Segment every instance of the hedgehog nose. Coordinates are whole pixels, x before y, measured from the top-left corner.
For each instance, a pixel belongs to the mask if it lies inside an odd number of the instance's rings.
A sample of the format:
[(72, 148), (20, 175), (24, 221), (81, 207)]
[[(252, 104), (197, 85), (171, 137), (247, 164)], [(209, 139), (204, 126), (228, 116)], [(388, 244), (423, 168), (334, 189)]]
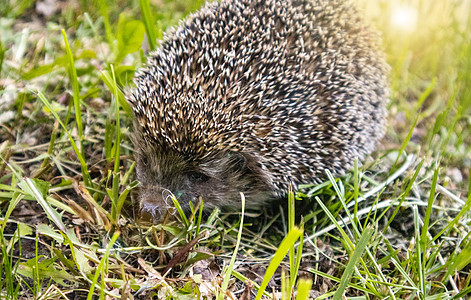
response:
[(148, 187), (141, 190), (139, 200), (140, 204), (139, 219), (145, 222), (158, 223), (162, 221), (165, 215), (166, 207), (164, 199), (162, 193), (162, 189), (154, 187)]

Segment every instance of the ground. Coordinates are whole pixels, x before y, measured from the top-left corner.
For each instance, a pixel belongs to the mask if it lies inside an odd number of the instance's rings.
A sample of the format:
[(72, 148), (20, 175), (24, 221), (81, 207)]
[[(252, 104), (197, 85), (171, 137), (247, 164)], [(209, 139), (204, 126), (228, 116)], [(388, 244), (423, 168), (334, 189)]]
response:
[(0, 249), (0, 298), (80, 299), (85, 298), (189, 299), (202, 298), (252, 299), (256, 296), (273, 299), (342, 298), (382, 299), (387, 298), (454, 299), (467, 298), (471, 291), (471, 195), (469, 191), (471, 183), (471, 1), (405, 1), (400, 5), (395, 3), (357, 0), (366, 17), (381, 32), (386, 55), (392, 70), (390, 75), (391, 91), (387, 132), (378, 149), (366, 162), (341, 178), (332, 178), (319, 185), (306, 185), (276, 205), (256, 211), (201, 213), (197, 206), (190, 215), (176, 211), (177, 217), (155, 225), (139, 221), (136, 202), (135, 164), (130, 139), (132, 118), (122, 90), (131, 84), (133, 73), (145, 60), (145, 53), (158, 46), (156, 42), (168, 28), (202, 5), (202, 1), (60, 1), (2, 0), (0, 4)]

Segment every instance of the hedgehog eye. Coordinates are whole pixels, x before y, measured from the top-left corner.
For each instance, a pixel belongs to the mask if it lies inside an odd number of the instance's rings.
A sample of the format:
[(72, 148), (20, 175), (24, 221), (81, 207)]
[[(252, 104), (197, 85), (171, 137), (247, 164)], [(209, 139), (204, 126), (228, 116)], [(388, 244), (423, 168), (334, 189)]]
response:
[(194, 182), (205, 182), (209, 180), (209, 177), (206, 175), (200, 172), (192, 171), (194, 172), (189, 172), (188, 175), (189, 179)]
[(148, 166), (149, 162), (148, 158), (145, 156), (144, 155), (141, 159), (141, 161), (144, 166)]

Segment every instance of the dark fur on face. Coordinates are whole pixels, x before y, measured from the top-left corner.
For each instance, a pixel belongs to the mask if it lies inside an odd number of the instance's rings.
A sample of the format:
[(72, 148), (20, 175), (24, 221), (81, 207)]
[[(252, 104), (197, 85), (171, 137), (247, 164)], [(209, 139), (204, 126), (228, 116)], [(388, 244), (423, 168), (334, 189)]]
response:
[(246, 199), (255, 198), (259, 204), (273, 197), (273, 192), (267, 189), (269, 185), (266, 181), (264, 173), (258, 164), (255, 158), (246, 153), (228, 152), (222, 151), (213, 156), (200, 159), (185, 156), (173, 150), (150, 143), (138, 135), (133, 141), (137, 149), (135, 156), (137, 163), (137, 179), (141, 182), (139, 198), (140, 207), (142, 215), (148, 215), (156, 222), (161, 221), (165, 214), (173, 204), (171, 197), (175, 197), (184, 210), (188, 211), (190, 201), (195, 205), (202, 197), (205, 210), (215, 207), (226, 207), (239, 208), (241, 203), (240, 192), (244, 193)]

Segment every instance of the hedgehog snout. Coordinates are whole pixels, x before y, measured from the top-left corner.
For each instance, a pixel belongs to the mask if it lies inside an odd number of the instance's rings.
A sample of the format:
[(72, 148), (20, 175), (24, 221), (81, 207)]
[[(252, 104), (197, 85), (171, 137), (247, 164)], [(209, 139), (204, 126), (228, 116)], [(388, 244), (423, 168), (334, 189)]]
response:
[(139, 201), (140, 205), (140, 219), (157, 223), (162, 221), (168, 211), (172, 211), (168, 209), (173, 206), (171, 198), (173, 194), (169, 191), (155, 186), (147, 186), (140, 189)]

